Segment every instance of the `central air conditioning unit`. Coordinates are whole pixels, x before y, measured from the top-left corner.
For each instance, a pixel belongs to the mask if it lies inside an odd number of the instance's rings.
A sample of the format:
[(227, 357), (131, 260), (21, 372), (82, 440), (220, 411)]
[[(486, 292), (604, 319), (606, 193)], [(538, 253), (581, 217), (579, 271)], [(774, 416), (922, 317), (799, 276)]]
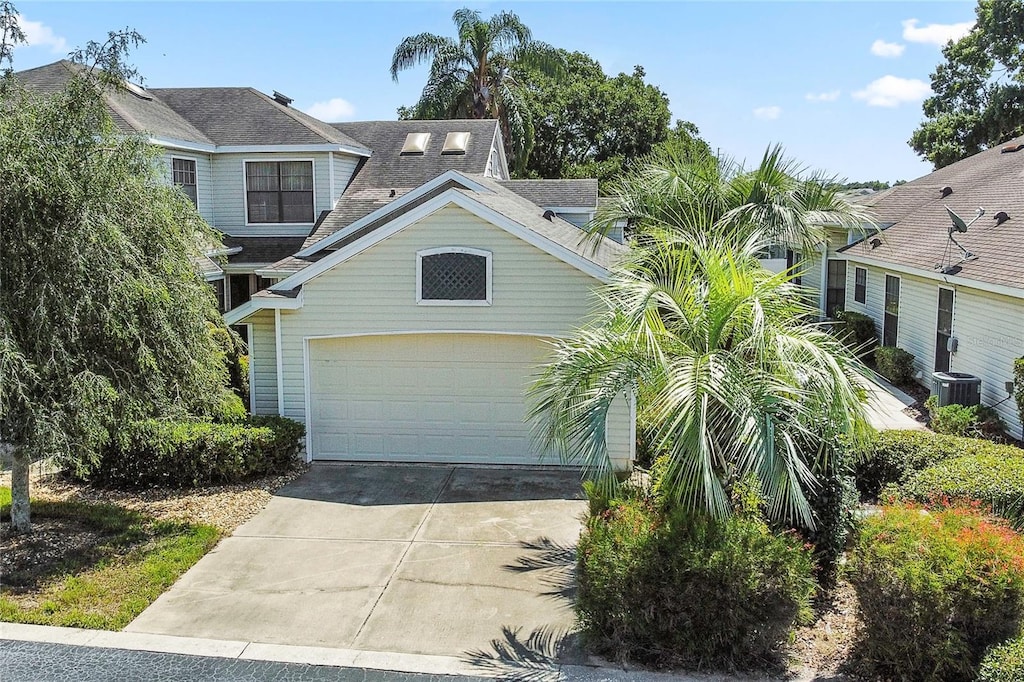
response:
[(938, 396), (938, 406), (944, 406), (952, 404), (967, 406), (979, 405), (981, 401), (980, 390), (981, 382), (980, 378), (969, 374), (952, 372), (934, 372), (932, 376), (933, 382), (932, 393)]

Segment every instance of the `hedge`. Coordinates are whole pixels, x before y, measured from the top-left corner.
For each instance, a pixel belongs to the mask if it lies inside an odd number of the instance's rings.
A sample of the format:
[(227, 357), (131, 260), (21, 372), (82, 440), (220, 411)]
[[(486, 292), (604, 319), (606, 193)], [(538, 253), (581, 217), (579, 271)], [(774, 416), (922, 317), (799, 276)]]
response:
[(858, 541), (850, 556), (847, 571), (858, 597), (862, 626), (854, 657), (864, 667), (860, 672), (872, 678), (911, 680), (973, 680), (987, 650), (1020, 632), (1024, 610), (1024, 539), (1003, 525), (991, 522), (967, 507), (929, 511), (917, 507), (889, 507), (863, 520)]
[(875, 365), (878, 373), (895, 385), (905, 385), (912, 382), (914, 375), (914, 355), (898, 347), (880, 346), (874, 350)]
[(974, 500), (989, 505), (998, 512), (1010, 511), (1024, 496), (1024, 455), (1024, 451), (1007, 445), (1007, 450), (1016, 450), (1020, 455), (1008, 456), (986, 454), (947, 459), (932, 466), (910, 475), (898, 488), (898, 493), (902, 497), (922, 502), (928, 502), (938, 498), (947, 498), (951, 500)]
[(1024, 633), (1021, 636), (990, 649), (981, 663), (977, 680), (981, 682), (1021, 682), (1024, 678)]
[(839, 330), (845, 341), (852, 348), (861, 356), (868, 356), (873, 352), (877, 342), (875, 323), (871, 317), (854, 311), (839, 311), (836, 316), (841, 322)]
[(938, 396), (932, 395), (924, 403), (929, 415), (930, 426), (936, 433), (988, 439), (997, 442), (1005, 442), (1006, 426), (993, 408), (981, 405), (966, 406), (957, 404), (951, 404), (939, 407)]
[(292, 420), (276, 417), (252, 417), (246, 423), (228, 424), (200, 421), (170, 421), (150, 420), (135, 422), (114, 433), (96, 463), (77, 473), (82, 479), (102, 485), (134, 487), (158, 486), (181, 487), (231, 483), (255, 477), (286, 472), (295, 465), (305, 431), (304, 426)]
[[(585, 643), (595, 652), (616, 660), (633, 661), (650, 666), (695, 669), (747, 669), (778, 665), (783, 647), (790, 638), (793, 625), (810, 617), (809, 601), (814, 589), (812, 553), (794, 534), (776, 534), (761, 519), (739, 513), (725, 520), (664, 510), (650, 499), (613, 502), (610, 507), (589, 519), (578, 546), (578, 586), (576, 608)], [(605, 505), (592, 501), (595, 511)]]
[(912, 431), (887, 430), (878, 433), (869, 440), (862, 450), (856, 453), (855, 475), (858, 489), (865, 499), (876, 499), (883, 487), (889, 484), (902, 484), (911, 474), (951, 458), (982, 455), (1005, 458), (1024, 457), (1024, 450), (1011, 446), (997, 444), (986, 440), (938, 434), (926, 430)]

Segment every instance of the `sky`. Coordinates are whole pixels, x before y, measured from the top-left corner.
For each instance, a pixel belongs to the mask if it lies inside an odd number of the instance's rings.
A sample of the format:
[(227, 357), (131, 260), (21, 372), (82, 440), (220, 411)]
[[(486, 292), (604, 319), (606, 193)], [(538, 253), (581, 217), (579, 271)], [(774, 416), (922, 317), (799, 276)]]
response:
[(404, 37), (426, 31), (454, 36), (451, 14), (462, 5), (479, 10), (486, 17), (503, 10), (516, 12), (538, 40), (592, 55), (610, 75), (642, 66), (649, 82), (666, 92), (674, 119), (693, 121), (713, 149), (749, 164), (758, 162), (768, 146), (779, 143), (801, 166), (856, 181), (913, 179), (931, 171), (906, 142), (923, 117), (920, 104), (930, 93), (930, 75), (942, 60), (941, 45), (969, 31), (974, 19), (974, 2), (607, 2), (82, 2), (15, 2), (31, 44), (16, 49), (13, 64), (19, 70), (50, 63), (92, 40), (102, 40), (110, 30), (132, 27), (147, 39), (130, 58), (150, 87), (251, 86), (268, 93), (277, 90), (294, 99), (294, 106), (329, 121), (395, 119), (398, 106), (415, 103), (426, 77), (426, 67), (401, 73), (398, 84), (389, 75), (392, 52)]

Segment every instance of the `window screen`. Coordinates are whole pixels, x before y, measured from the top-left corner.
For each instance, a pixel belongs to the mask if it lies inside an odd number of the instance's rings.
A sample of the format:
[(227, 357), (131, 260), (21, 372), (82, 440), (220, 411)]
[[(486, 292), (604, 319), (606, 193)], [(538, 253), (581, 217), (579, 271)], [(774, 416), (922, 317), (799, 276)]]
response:
[(195, 160), (175, 158), (172, 161), (172, 180), (173, 184), (181, 189), (189, 198), (193, 204), (197, 204), (197, 181), (196, 164)]

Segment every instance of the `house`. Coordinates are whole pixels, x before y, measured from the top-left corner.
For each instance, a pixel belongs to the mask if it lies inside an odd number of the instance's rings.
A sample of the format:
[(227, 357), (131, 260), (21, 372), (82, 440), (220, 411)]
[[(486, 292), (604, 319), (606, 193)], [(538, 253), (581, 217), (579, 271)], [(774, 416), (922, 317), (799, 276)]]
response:
[[(930, 388), (933, 371), (966, 373), (981, 378), (982, 404), (994, 406), (1014, 437), (1024, 438), (1017, 408), (1008, 388), (1013, 379), (1013, 360), (1024, 357), (1024, 136), (963, 160), (908, 183), (854, 199), (872, 211), (881, 230), (843, 245), (846, 236), (836, 234), (815, 282), (823, 300), (841, 302), (844, 309), (865, 314), (873, 318), (881, 344), (901, 347), (914, 355), (918, 381)], [(952, 231), (953, 219), (947, 207), (968, 225), (966, 232)]]
[[(165, 150), (161, 162), (169, 179), (197, 204), (200, 214), (224, 235), (222, 248), (212, 248), (201, 265), (217, 291), (227, 322), (244, 330), (249, 343), (251, 410), (257, 414), (280, 414), (306, 423), (306, 458), (321, 460), (457, 462), (535, 465), (539, 455), (528, 423), (526, 389), (551, 350), (550, 340), (570, 334), (587, 320), (598, 304), (594, 293), (627, 249), (612, 239), (589, 240), (581, 229), (597, 209), (596, 180), (511, 181), (497, 121), (380, 121), (328, 124), (295, 110), (280, 92), (269, 96), (250, 88), (142, 88), (129, 84), (124, 91), (104, 95), (115, 123), (127, 133), (142, 133)], [(621, 395), (608, 418), (606, 441), (616, 468), (628, 469), (635, 450), (635, 407), (632, 396)], [(24, 82), (43, 91), (63, 84), (78, 66), (60, 62), (17, 74)]]

